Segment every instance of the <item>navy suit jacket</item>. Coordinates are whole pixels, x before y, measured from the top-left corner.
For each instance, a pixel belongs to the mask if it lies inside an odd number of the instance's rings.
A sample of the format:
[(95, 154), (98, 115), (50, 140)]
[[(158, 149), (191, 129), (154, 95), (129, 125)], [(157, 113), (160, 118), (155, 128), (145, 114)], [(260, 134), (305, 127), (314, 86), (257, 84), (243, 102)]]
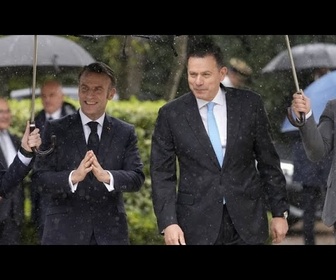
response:
[[(10, 217), (15, 220), (17, 224), (21, 224), (23, 221), (24, 215), (24, 192), (22, 182), (25, 176), (21, 177), (21, 179), (19, 183), (11, 187), (11, 194), (8, 198), (4, 198), (0, 200), (0, 221), (5, 220)], [(16, 150), (18, 150), (21, 144), (21, 139), (15, 135), (9, 133), (10, 138)], [(0, 150), (0, 162), (3, 163), (3, 167), (6, 168), (6, 161), (1, 149)], [(26, 174), (25, 172), (22, 174)]]
[(0, 160), (0, 196), (4, 198), (8, 198), (15, 192), (16, 188), (28, 174), (31, 169), (31, 164), (27, 166), (21, 162), (21, 161), (18, 156), (17, 154), (12, 163), (6, 170), (6, 168)]
[(318, 125), (316, 122), (313, 115), (307, 119), (305, 125), (299, 128), (303, 144), (307, 156), (312, 162), (317, 162), (326, 158), (331, 155), (332, 157), (332, 162), (327, 181), (327, 190), (322, 213), (322, 219), (325, 225), (329, 227), (333, 226), (336, 222), (336, 148), (335, 126), (336, 120), (336, 98), (328, 101), (319, 119)]
[[(209, 245), (214, 244), (218, 236), (223, 214), (223, 197), (225, 198), (227, 209), (237, 231), (243, 240), (249, 244), (256, 244), (265, 243), (269, 236), (267, 213), (267, 208), (276, 216), (281, 216), (283, 212), (289, 208), (287, 198), (285, 178), (280, 167), (280, 160), (273, 143), (270, 131), (270, 124), (260, 96), (252, 91), (230, 88), (226, 88), (227, 116), (227, 145), (222, 168), (218, 162), (200, 115), (195, 96), (190, 92), (168, 103), (160, 108), (152, 140), (151, 161), (152, 194), (154, 208), (160, 233), (170, 224), (179, 224), (183, 231), (187, 244), (194, 245)], [(178, 169), (179, 178), (174, 174)]]
[(45, 224), (42, 240), (42, 244), (67, 245), (86, 245), (90, 243), (90, 239), (93, 233), (98, 244), (106, 245), (119, 244), (129, 244), (128, 228), (122, 192), (134, 192), (139, 190), (144, 181), (143, 165), (140, 158), (134, 126), (113, 117), (106, 115), (103, 126), (98, 155), (98, 160), (103, 168), (110, 171), (114, 178), (114, 191), (109, 192), (104, 184), (88, 174), (84, 180), (78, 184), (76, 192), (72, 193), (69, 184), (69, 178), (70, 172), (77, 168), (87, 152), (87, 147), (81, 120), (79, 112), (60, 119), (48, 122), (45, 127), (43, 143), (39, 149), (44, 150), (50, 148), (50, 140), (52, 135), (56, 135), (56, 143), (54, 151), (47, 156), (37, 157), (33, 177), (41, 187), (42, 193), (51, 194), (51, 201), (46, 211)]
[[(35, 117), (34, 122), (35, 120), (35, 126), (40, 129), (40, 134), (43, 135), (43, 133), (46, 121), (46, 114), (44, 109), (40, 110)], [(71, 104), (71, 103), (64, 101), (62, 105), (61, 112), (61, 117), (63, 117), (67, 115), (75, 113), (77, 110), (74, 105)]]

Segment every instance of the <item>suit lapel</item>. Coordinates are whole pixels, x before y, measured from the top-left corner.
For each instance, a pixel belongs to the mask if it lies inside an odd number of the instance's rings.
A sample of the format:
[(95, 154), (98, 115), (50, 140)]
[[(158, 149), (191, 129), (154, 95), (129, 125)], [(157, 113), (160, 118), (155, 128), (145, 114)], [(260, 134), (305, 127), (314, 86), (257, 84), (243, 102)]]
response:
[[(227, 113), (227, 141), (225, 155), (223, 165), (225, 168), (225, 164), (229, 159), (232, 154), (235, 148), (235, 144), (237, 140), (238, 132), (241, 126), (242, 114), (242, 103), (239, 99), (237, 94), (230, 89), (226, 89), (227, 91), (226, 95)], [(220, 167), (215, 152), (212, 147), (210, 139), (203, 124), (198, 108), (196, 100), (191, 93), (189, 100), (186, 100), (185, 113), (186, 118), (194, 134), (195, 140), (196, 138), (200, 145), (204, 150), (204, 153), (210, 155), (211, 159), (217, 167)]]
[(81, 120), (79, 113), (75, 114), (74, 113), (71, 117), (69, 125), (67, 129), (67, 130), (71, 131), (72, 138), (77, 147), (81, 157), (84, 157), (87, 151), (87, 147), (84, 133)]
[(184, 112), (186, 118), (194, 134), (194, 138), (199, 142), (199, 144), (202, 148), (205, 155), (210, 155), (210, 158), (217, 167), (220, 167), (215, 152), (213, 148), (209, 137), (205, 128), (199, 112), (198, 106), (195, 98), (191, 92), (190, 94), (190, 98), (186, 99), (186, 104)]
[(99, 147), (98, 156), (102, 163), (107, 154), (108, 155), (111, 150), (111, 142), (113, 137), (112, 136), (113, 131), (112, 127), (113, 127), (112, 123), (112, 119), (106, 115), (105, 116), (104, 122), (103, 124), (100, 142)]
[(223, 167), (225, 167), (226, 162), (227, 162), (232, 154), (232, 150), (233, 151), (236, 149), (235, 144), (237, 142), (237, 138), (238, 132), (241, 126), (241, 118), (244, 117), (242, 114), (242, 107), (241, 109), (242, 103), (239, 99), (237, 94), (236, 94), (231, 90), (226, 88), (227, 90), (226, 96), (227, 112), (227, 139), (225, 155), (224, 160)]
[(1, 148), (0, 149), (0, 160), (3, 165), (3, 166), (7, 168), (7, 163)]

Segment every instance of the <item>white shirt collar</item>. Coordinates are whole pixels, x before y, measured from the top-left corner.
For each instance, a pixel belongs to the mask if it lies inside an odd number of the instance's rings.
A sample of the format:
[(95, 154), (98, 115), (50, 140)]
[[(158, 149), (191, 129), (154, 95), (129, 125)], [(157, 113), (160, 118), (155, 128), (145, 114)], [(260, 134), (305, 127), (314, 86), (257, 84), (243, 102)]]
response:
[[(224, 100), (225, 91), (220, 88), (219, 88), (218, 92), (212, 101), (213, 102), (222, 106), (225, 103)], [(205, 106), (210, 102), (202, 99), (196, 99), (198, 104), (198, 108), (200, 109)]]
[(59, 119), (61, 117), (61, 113), (62, 109), (61, 108), (59, 109), (52, 114), (46, 113), (46, 119), (49, 119), (51, 117), (53, 119)]
[(82, 124), (85, 125), (89, 122), (91, 121), (95, 121), (99, 123), (100, 125), (101, 126), (102, 126), (104, 121), (105, 116), (105, 112), (102, 116), (95, 120), (93, 120), (89, 118), (82, 112), (81, 108), (80, 107), (79, 112), (82, 122)]

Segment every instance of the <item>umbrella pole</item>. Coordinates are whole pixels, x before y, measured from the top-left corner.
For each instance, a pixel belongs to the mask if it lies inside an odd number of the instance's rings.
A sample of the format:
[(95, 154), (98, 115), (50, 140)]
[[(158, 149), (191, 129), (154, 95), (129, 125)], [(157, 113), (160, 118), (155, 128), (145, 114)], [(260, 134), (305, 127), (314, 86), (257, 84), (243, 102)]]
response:
[(33, 73), (32, 90), (31, 109), (31, 115), (30, 119), (31, 129), (32, 131), (35, 127), (35, 123), (34, 121), (35, 115), (35, 100), (36, 82), (37, 63), (37, 35), (34, 35), (34, 48), (33, 67)]
[[(33, 67), (33, 72), (32, 91), (31, 108), (30, 127), (30, 131), (33, 131), (35, 128), (35, 120), (34, 122), (35, 116), (35, 100), (36, 82), (37, 62), (37, 45), (38, 47), (37, 39), (37, 35), (34, 35), (34, 48)], [(32, 149), (36, 154), (43, 155), (47, 155), (51, 153), (54, 149), (56, 136), (54, 134), (51, 139), (52, 141), (52, 145), (48, 150), (44, 151), (39, 150), (36, 147)]]
[[(294, 60), (293, 58), (291, 49), (288, 35), (285, 35), (286, 42), (290, 60), (293, 74), (294, 82), (295, 82), (296, 90), (299, 93), (303, 92), (300, 90), (297, 76), (295, 68)], [(288, 119), (292, 125), (296, 127), (300, 127), (304, 125), (305, 123), (305, 114), (302, 112), (300, 112), (300, 117), (299, 119), (295, 119), (293, 116), (292, 112), (291, 107), (288, 107), (287, 110), (287, 115)]]

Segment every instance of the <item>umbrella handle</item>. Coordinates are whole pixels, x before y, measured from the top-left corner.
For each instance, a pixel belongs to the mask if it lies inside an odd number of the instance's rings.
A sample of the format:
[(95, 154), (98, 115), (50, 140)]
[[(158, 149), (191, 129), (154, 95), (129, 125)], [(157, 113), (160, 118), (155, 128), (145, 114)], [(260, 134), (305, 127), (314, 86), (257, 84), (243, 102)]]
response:
[[(34, 153), (43, 156), (45, 156), (49, 154), (53, 151), (55, 147), (56, 137), (57, 136), (53, 135), (51, 137), (51, 141), (52, 143), (50, 148), (44, 151), (42, 151), (35, 147), (33, 148), (32, 149)], [(31, 121), (30, 124), (30, 132), (32, 132), (35, 128), (36, 127), (34, 121)]]
[(292, 112), (291, 107), (288, 107), (287, 110), (287, 116), (289, 121), (293, 126), (298, 127), (302, 127), (305, 123), (305, 114), (302, 112), (300, 112), (300, 117), (299, 119), (295, 119), (293, 116)]
[[(296, 91), (300, 94), (302, 94), (302, 92), (299, 87), (298, 81), (295, 68), (294, 60), (293, 58), (291, 49), (288, 35), (285, 35), (286, 43), (290, 60), (292, 69), (293, 76), (296, 88)], [(300, 118), (298, 119), (294, 119), (293, 116), (292, 111), (290, 107), (288, 107), (287, 110), (287, 116), (289, 121), (292, 125), (296, 127), (300, 127), (304, 125), (306, 120), (305, 118), (305, 114), (302, 112), (300, 112)]]

